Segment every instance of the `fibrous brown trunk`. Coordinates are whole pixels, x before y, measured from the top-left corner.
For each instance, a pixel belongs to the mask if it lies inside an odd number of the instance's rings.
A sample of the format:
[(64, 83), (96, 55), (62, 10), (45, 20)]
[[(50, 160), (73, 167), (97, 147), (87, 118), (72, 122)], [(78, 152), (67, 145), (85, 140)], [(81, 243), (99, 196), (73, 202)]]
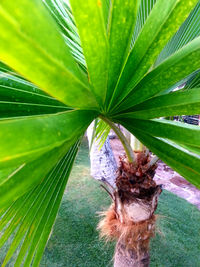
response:
[(116, 190), (112, 192), (114, 202), (109, 209), (104, 215), (105, 215), (104, 219), (100, 222), (99, 226), (102, 236), (104, 236), (108, 239), (117, 239), (117, 243), (115, 251), (114, 263), (114, 267), (145, 267), (149, 266), (150, 259), (149, 252), (149, 246), (150, 238), (154, 236), (156, 217), (154, 214), (157, 206), (158, 198), (162, 190), (160, 186), (156, 185), (153, 179), (155, 173), (156, 165), (152, 166), (149, 164), (150, 160), (150, 156), (140, 151), (137, 155), (137, 164), (129, 163), (125, 157), (120, 159), (120, 166), (118, 172), (118, 176), (116, 180)]

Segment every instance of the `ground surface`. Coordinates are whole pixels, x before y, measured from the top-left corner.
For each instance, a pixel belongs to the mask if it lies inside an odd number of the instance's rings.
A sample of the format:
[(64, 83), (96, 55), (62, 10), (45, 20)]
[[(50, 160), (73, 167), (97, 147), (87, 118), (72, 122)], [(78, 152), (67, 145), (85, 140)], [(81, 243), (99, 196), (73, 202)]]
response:
[[(200, 211), (200, 190), (199, 190), (188, 182), (176, 172), (174, 171), (163, 163), (163, 162), (159, 161), (157, 170), (156, 171), (155, 180), (158, 184), (162, 184), (164, 189), (165, 189), (185, 199), (189, 202), (195, 205)], [(119, 156), (125, 152), (122, 151), (124, 151), (123, 147), (118, 139), (111, 139), (110, 141), (115, 158), (118, 161)]]
[[(99, 183), (90, 177), (88, 150), (85, 142), (81, 148), (68, 184), (51, 237), (47, 245), (40, 267), (112, 267), (112, 257), (114, 249), (114, 244), (106, 244), (102, 241), (100, 241), (96, 229), (99, 220), (97, 211), (105, 210), (111, 203), (110, 199), (104, 191), (100, 188)], [(200, 212), (195, 206), (190, 204), (186, 201), (164, 190), (161, 196), (157, 212), (161, 217), (157, 227), (162, 233), (162, 235), (157, 234), (151, 244), (151, 267), (200, 267)], [(4, 250), (0, 252), (0, 267), (4, 254)], [(14, 267), (13, 261), (11, 261), (8, 267)]]

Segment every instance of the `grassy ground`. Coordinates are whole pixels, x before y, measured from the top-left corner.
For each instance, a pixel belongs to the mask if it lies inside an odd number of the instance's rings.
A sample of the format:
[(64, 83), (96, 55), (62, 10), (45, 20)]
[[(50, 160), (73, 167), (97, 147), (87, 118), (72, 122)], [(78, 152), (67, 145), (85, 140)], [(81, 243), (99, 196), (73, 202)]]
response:
[[(112, 267), (112, 257), (114, 249), (114, 244), (106, 244), (102, 241), (100, 241), (96, 229), (98, 218), (97, 211), (101, 211), (110, 205), (110, 200), (106, 193), (100, 188), (98, 183), (89, 176), (89, 162), (87, 144), (83, 143), (71, 175), (52, 234), (44, 254), (40, 267)], [(157, 213), (164, 216), (159, 223), (159, 228), (163, 235), (158, 235), (153, 240), (151, 244), (151, 267), (200, 267), (200, 213), (196, 207), (168, 192), (164, 191), (161, 195)], [(8, 266), (13, 267), (12, 261)]]

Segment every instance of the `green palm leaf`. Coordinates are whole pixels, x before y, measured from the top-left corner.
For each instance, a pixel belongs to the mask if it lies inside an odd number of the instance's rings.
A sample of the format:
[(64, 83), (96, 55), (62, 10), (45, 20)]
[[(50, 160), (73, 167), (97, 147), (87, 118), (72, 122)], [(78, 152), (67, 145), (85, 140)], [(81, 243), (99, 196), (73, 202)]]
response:
[[(21, 196), (33, 187), (37, 185), (41, 180), (52, 168), (58, 161), (63, 155), (69, 147), (70, 142), (57, 148), (53, 149), (50, 151), (29, 162), (26, 162), (14, 168), (6, 168), (4, 176), (1, 176), (0, 191), (0, 197), (1, 199), (0, 208), (6, 206), (16, 199)], [(72, 143), (75, 141), (73, 140), (71, 142)], [(43, 162), (43, 164), (40, 163)]]
[(175, 116), (180, 115), (185, 115), (198, 114), (200, 110), (200, 88), (194, 88), (191, 90), (181, 90), (173, 92), (159, 96), (150, 98), (149, 100), (145, 101), (140, 104), (136, 105), (129, 109), (123, 114), (119, 115), (121, 117), (125, 116), (139, 119), (149, 119), (161, 117)]
[[(113, 0), (111, 8), (111, 14), (108, 26), (108, 30), (109, 48), (110, 46), (109, 55), (109, 65), (108, 82), (107, 101), (106, 105), (108, 105), (113, 93), (113, 89), (116, 85), (119, 76), (126, 62), (129, 55), (130, 48), (132, 37), (134, 30), (136, 21), (136, 17), (138, 9), (140, 2), (139, 0), (130, 1), (126, 0), (127, 1), (121, 0)], [(124, 8), (121, 8), (123, 4)]]
[[(68, 111), (62, 113), (46, 115), (36, 116), (32, 116), (16, 119), (1, 120), (0, 123), (1, 132), (0, 133), (0, 144), (1, 148), (0, 157), (0, 164), (1, 168), (13, 166), (27, 162), (50, 150), (63, 144), (68, 140), (70, 145), (70, 140), (73, 140), (83, 134), (85, 130), (96, 114), (92, 112), (86, 111)], [(15, 145), (16, 143), (21, 145)]]
[[(33, 266), (37, 266), (41, 258), (43, 250), (47, 241), (59, 207), (64, 191), (78, 148), (78, 144), (76, 142), (69, 150), (58, 162), (49, 174), (43, 179), (41, 183), (13, 203), (3, 215), (1, 219), (1, 230), (4, 229), (3, 233), (0, 239), (0, 246), (2, 246), (9, 237), (17, 230), (11, 244), (3, 263), (2, 266), (6, 265), (19, 245), (21, 245), (19, 253), (14, 266), (20, 266), (25, 259), (25, 266), (29, 266), (33, 260)], [(16, 221), (21, 221), (17, 225)]]
[(168, 57), (182, 47), (200, 35), (200, 2), (198, 2), (196, 6), (190, 15), (182, 25), (175, 35), (173, 37), (168, 43), (160, 54), (156, 62), (157, 66), (159, 64)]
[[(69, 105), (75, 105), (80, 107), (84, 107), (83, 98), (87, 98), (88, 100), (87, 106), (96, 107), (96, 102), (91, 92), (87, 81), (85, 75), (81, 73), (63, 39), (60, 35), (57, 27), (40, 0), (28, 1), (17, 0), (14, 4), (9, 1), (3, 2), (0, 5), (0, 30), (2, 34), (1, 36), (0, 49), (1, 51), (0, 60), (10, 65), (14, 65), (15, 70), (42, 88), (48, 93)], [(9, 10), (18, 9), (20, 6), (20, 12), (15, 12), (11, 18), (9, 14)], [(7, 45), (7, 39), (13, 40), (8, 47)], [(24, 16), (27, 10), (32, 10), (25, 17)], [(62, 90), (67, 87), (68, 90)]]
[(119, 102), (119, 99), (123, 99), (130, 92), (131, 92), (148, 70), (149, 70), (164, 47), (181, 25), (188, 16), (199, 0), (190, 1), (184, 0), (180, 1), (174, 0), (169, 1), (157, 0), (155, 5), (145, 23), (131, 51), (125, 67), (121, 76), (113, 97), (115, 99)]
[(179, 143), (180, 144), (184, 144), (195, 147), (200, 148), (200, 127), (192, 125), (185, 124), (185, 123), (166, 120), (163, 119), (145, 120), (130, 118), (122, 117), (124, 118), (120, 120), (120, 123), (126, 123), (126, 125), (130, 124), (132, 129), (137, 129), (153, 136), (168, 139)]
[(73, 16), (69, 3), (58, 0), (45, 0), (45, 3), (58, 25), (62, 33), (66, 43), (68, 46), (76, 61), (85, 72), (86, 70), (86, 65), (85, 60), (83, 54), (82, 48), (80, 43), (80, 39), (78, 35), (77, 28), (76, 28)]
[(140, 2), (140, 6), (137, 15), (136, 23), (133, 36), (132, 38), (132, 42), (131, 46), (132, 48), (137, 38), (145, 23), (157, 0), (141, 0)]
[(41, 90), (37, 87), (29, 82), (25, 80), (7, 73), (0, 72), (0, 118), (7, 118), (12, 117), (25, 116), (56, 113), (66, 111), (71, 109), (62, 103), (48, 95)]
[(200, 64), (200, 37), (198, 37), (170, 57), (146, 75), (141, 81), (132, 91), (126, 98), (118, 108), (118, 112), (124, 109), (129, 108), (146, 100), (164, 91), (199, 68)]
[[(104, 19), (102, 0), (96, 1), (91, 0), (79, 1), (74, 0), (70, 1), (76, 24), (78, 29), (85, 58), (88, 71), (88, 78), (92, 85), (93, 85), (92, 89), (101, 107), (105, 99), (105, 89), (107, 85), (108, 75), (108, 58), (107, 60), (108, 52), (108, 41)], [(98, 78), (101, 77), (101, 79)]]
[(196, 72), (188, 78), (186, 82), (185, 81), (184, 89), (199, 88), (200, 86), (200, 74), (198, 70), (197, 72)]

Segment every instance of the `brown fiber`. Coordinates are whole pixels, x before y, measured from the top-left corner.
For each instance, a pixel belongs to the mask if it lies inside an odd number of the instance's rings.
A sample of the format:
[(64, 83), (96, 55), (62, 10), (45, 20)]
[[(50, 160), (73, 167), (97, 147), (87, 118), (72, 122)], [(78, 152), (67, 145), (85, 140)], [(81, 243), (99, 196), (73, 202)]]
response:
[(135, 223), (131, 221), (123, 223), (121, 223), (117, 217), (114, 207), (114, 205), (111, 205), (109, 209), (105, 212), (100, 214), (105, 217), (99, 222), (98, 228), (100, 231), (100, 236), (105, 238), (107, 241), (114, 240), (123, 240), (123, 242), (127, 247), (132, 248), (136, 248), (139, 240), (140, 244), (141, 242), (143, 247), (148, 247), (149, 243), (149, 239), (154, 236), (155, 232), (155, 227), (156, 215), (152, 215), (152, 217), (147, 220), (138, 222), (139, 223)]

